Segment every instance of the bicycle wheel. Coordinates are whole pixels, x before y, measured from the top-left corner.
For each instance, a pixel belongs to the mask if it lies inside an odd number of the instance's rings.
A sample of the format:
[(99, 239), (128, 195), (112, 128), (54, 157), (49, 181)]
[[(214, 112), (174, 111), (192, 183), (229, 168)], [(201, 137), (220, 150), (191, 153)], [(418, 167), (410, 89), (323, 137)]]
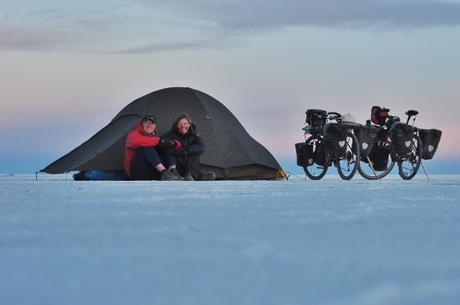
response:
[(355, 175), (360, 158), (359, 147), (358, 141), (355, 135), (348, 130), (346, 140), (346, 150), (344, 154), (338, 157), (338, 160), (336, 161), (336, 165), (339, 176), (344, 180), (349, 180)]
[[(315, 154), (315, 162), (311, 165), (303, 168), (305, 173), (310, 179), (315, 180), (319, 180), (324, 177), (329, 167), (322, 164), (315, 163), (319, 159), (324, 161), (324, 150), (319, 148), (322, 146), (322, 139), (320, 136), (312, 135), (306, 141), (306, 145), (312, 145), (314, 156)], [(321, 162), (324, 163), (326, 162)]]
[(405, 155), (400, 157), (401, 161), (398, 161), (399, 174), (403, 180), (409, 180), (413, 178), (417, 173), (420, 167), (422, 154), (422, 143), (420, 137), (415, 134), (414, 141), (412, 144), (412, 151)]
[[(376, 161), (374, 163), (369, 156), (364, 156), (360, 158), (360, 162), (358, 162), (357, 167), (358, 171), (363, 178), (370, 180), (378, 180), (383, 178), (389, 174), (392, 170), (395, 164), (395, 162), (391, 160), (391, 157), (388, 150), (387, 153), (383, 155), (383, 159), (379, 160), (373, 160)], [(382, 144), (376, 144), (375, 150), (377, 151), (386, 149)], [(378, 164), (376, 163), (378, 161)]]

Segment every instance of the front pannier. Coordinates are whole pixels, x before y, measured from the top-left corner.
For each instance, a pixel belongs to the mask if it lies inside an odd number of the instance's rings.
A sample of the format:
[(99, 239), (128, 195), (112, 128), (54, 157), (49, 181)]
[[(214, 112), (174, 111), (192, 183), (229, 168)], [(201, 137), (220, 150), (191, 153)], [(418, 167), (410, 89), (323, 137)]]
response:
[(376, 171), (384, 171), (387, 169), (388, 165), (388, 159), (390, 152), (387, 148), (382, 146), (374, 145), (372, 149), (369, 154), (369, 159), (372, 163), (373, 169)]
[(322, 166), (330, 166), (330, 153), (325, 150), (325, 147), (324, 142), (318, 142), (314, 154), (314, 163), (315, 163)]
[(367, 157), (371, 151), (374, 145), (374, 144), (377, 140), (378, 135), (381, 128), (370, 126), (365, 125), (358, 128), (354, 131), (359, 141), (360, 149), (360, 156), (363, 158), (367, 158)]
[(323, 135), (324, 133), (324, 142), (326, 151), (330, 152), (334, 152), (338, 154), (343, 154), (346, 152), (347, 146), (346, 138), (347, 128), (339, 123), (329, 123), (324, 126)]
[(423, 159), (428, 160), (432, 159), (436, 151), (439, 144), (442, 133), (442, 131), (437, 129), (419, 129), (419, 134), (423, 145), (422, 156)]
[(296, 143), (295, 145), (297, 157), (297, 165), (302, 167), (306, 167), (311, 165), (314, 163), (314, 159), (313, 148), (311, 145), (307, 145), (304, 141), (300, 143)]
[(392, 141), (394, 153), (399, 154), (406, 154), (412, 151), (414, 140), (414, 130), (412, 126), (399, 122), (394, 124), (390, 130), (390, 136)]

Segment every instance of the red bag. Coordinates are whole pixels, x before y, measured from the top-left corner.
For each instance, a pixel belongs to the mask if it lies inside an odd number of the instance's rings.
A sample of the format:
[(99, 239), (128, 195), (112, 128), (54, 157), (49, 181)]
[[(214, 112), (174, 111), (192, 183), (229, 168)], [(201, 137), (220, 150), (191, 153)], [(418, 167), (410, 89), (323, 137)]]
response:
[(386, 122), (389, 117), (389, 113), (390, 109), (379, 107), (381, 106), (373, 106), (371, 110), (371, 121), (375, 124), (381, 126), (385, 125)]

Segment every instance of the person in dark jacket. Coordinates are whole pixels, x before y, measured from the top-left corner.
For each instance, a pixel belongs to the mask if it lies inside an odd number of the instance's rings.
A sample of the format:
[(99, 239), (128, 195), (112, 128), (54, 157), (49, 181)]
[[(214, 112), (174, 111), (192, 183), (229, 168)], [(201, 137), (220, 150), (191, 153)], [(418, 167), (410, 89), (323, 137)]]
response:
[(187, 114), (183, 113), (178, 116), (175, 120), (170, 131), (163, 136), (166, 141), (176, 141), (180, 143), (177, 150), (168, 150), (166, 156), (166, 161), (170, 167), (175, 168), (187, 181), (198, 180), (215, 180), (215, 173), (211, 172), (204, 175), (204, 174), (200, 172), (200, 156), (205, 150), (205, 146), (203, 141), (197, 133), (196, 128)]
[(125, 147), (124, 168), (126, 173), (131, 180), (183, 180), (174, 167), (166, 168), (163, 164), (162, 159), (165, 159), (161, 151), (168, 149), (173, 151), (180, 148), (180, 142), (172, 140), (166, 140), (157, 135), (156, 118), (147, 114), (141, 121), (137, 123), (135, 127), (127, 136)]

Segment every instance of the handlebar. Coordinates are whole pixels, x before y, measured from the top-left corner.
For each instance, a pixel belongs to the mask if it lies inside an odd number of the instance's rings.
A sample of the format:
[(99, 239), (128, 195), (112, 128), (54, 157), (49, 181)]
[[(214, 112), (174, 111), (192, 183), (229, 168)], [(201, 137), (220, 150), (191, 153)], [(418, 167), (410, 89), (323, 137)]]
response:
[(328, 112), (327, 115), (327, 119), (330, 120), (336, 120), (338, 123), (343, 117), (340, 113), (336, 112)]

